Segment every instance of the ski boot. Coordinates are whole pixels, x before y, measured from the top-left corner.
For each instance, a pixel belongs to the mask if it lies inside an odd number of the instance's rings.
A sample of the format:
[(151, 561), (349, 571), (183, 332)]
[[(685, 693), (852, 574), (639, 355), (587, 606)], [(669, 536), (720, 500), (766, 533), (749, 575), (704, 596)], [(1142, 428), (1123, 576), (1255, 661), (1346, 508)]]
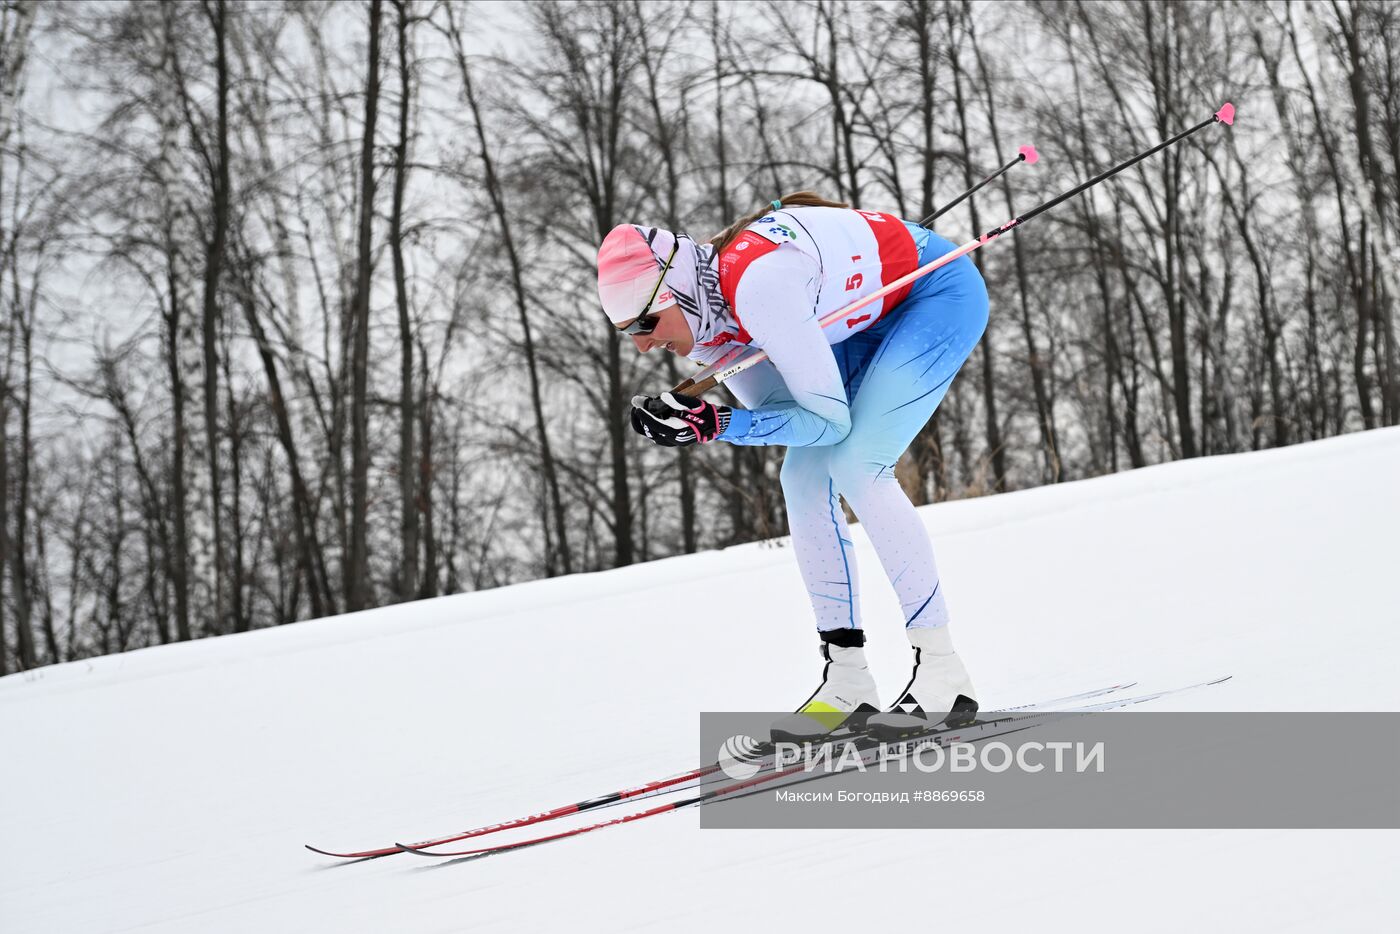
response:
[(862, 728), (866, 717), (879, 711), (877, 688), (870, 673), (864, 651), (865, 635), (862, 629), (840, 629), (821, 632), (821, 654), (825, 662), (821, 684), (796, 712), (777, 720), (769, 730), (772, 742), (801, 743), (817, 741), (840, 727)]
[(962, 661), (953, 649), (947, 625), (938, 627), (906, 629), (906, 633), (914, 650), (914, 669), (910, 680), (890, 710), (869, 717), (866, 724), (870, 733), (882, 741), (893, 741), (905, 736), (931, 731), (941, 725), (958, 726), (973, 723), (978, 709), (974, 690)]

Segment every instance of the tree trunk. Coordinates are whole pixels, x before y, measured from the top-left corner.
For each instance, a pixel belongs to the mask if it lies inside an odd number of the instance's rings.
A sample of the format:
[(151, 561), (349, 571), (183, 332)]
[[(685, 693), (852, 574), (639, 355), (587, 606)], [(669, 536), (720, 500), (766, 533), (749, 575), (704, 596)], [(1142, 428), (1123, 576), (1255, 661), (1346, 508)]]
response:
[(229, 446), (230, 494), (230, 523), (232, 547), (229, 588), (232, 626), (234, 633), (247, 631), (251, 624), (244, 596), (246, 581), (245, 549), (242, 494), (243, 480), (242, 474), (244, 441), (241, 415), (233, 386), (231, 361), (232, 356), (225, 322), (223, 338), (223, 366), (225, 375)]
[(0, 372), (0, 677), (8, 673), (8, 647), (5, 634), (5, 591), (6, 569), (9, 565), (10, 551), (9, 530), (9, 462), (8, 458), (9, 378), (9, 353), (3, 362), (5, 367)]
[[(665, 179), (663, 221), (670, 230), (678, 230), (682, 227), (677, 200), (681, 189), (677, 143), (662, 107), (659, 83), (659, 67), (670, 52), (669, 42), (659, 49), (645, 49), (641, 62), (646, 79), (648, 101), (658, 138), (655, 145), (660, 154), (665, 171)], [(694, 451), (687, 446), (676, 450), (683, 553), (693, 553), (698, 547)], [(682, 378), (674, 356), (667, 353), (664, 360), (670, 385), (678, 384)], [(717, 28), (712, 35), (717, 62), (724, 60)], [(635, 0), (633, 7), (639, 17), (644, 15), (641, 3)], [(647, 34), (644, 30), (641, 41), (647, 42)]]
[[(838, 181), (838, 200), (847, 200), (854, 209), (861, 206), (861, 187), (859, 181), (859, 165), (854, 152), (854, 130), (843, 99), (848, 90), (842, 83), (839, 67), (839, 44), (834, 4), (818, 0), (816, 14), (826, 27), (827, 61), (825, 69), (813, 76), (826, 87), (831, 101), (833, 130), (833, 175)], [(842, 180), (841, 169), (844, 163), (846, 176)]]
[[(121, 549), (125, 534), (126, 525), (124, 513), (124, 501), (120, 459), (116, 458), (114, 463), (113, 492), (113, 519), (112, 528), (108, 530), (108, 579), (105, 597), (105, 610), (109, 623), (118, 633), (117, 651), (126, 651), (129, 647), (130, 634), (132, 626), (123, 624), (123, 607), (121, 599), (121, 583), (123, 579), (121, 556)], [(54, 640), (50, 624), (50, 641)], [(56, 655), (56, 642), (53, 649)]]
[[(1378, 69), (1367, 63), (1362, 47), (1357, 18), (1364, 8), (1356, 2), (1350, 3), (1351, 17), (1345, 16), (1337, 0), (1330, 0), (1347, 55), (1345, 65), (1353, 112), (1350, 125), (1354, 128), (1361, 179), (1371, 196), (1369, 205), (1363, 198), (1359, 206), (1364, 215), (1370, 215), (1373, 241), (1369, 306), (1375, 335), (1374, 356), (1382, 407), (1379, 424), (1393, 424), (1396, 410), (1400, 408), (1400, 384), (1392, 376), (1400, 364), (1397, 360), (1393, 319), (1383, 298), (1383, 282), (1397, 282), (1395, 234), (1388, 214), (1394, 211), (1394, 195), (1387, 192), (1396, 182), (1387, 183), (1371, 132), (1371, 107), (1367, 76)], [(1392, 153), (1393, 158), (1400, 164), (1400, 154)], [(1395, 52), (1390, 52), (1386, 59), (1393, 60)]]
[(170, 576), (175, 598), (176, 638), (182, 642), (192, 639), (188, 575), (188, 530), (186, 472), (185, 456), (188, 440), (185, 416), (186, 393), (180, 358), (181, 309), (173, 233), (167, 221), (166, 232), (168, 306), (164, 321), (165, 342), (164, 353), (172, 400), (172, 439), (170, 488), (172, 503), (173, 545), (169, 556)]
[[(1220, 171), (1220, 179), (1223, 198), (1237, 225), (1254, 273), (1259, 311), (1260, 324), (1264, 339), (1264, 345), (1261, 350), (1265, 357), (1271, 407), (1271, 431), (1273, 446), (1280, 447), (1290, 444), (1292, 419), (1286, 414), (1283, 393), (1283, 378), (1279, 362), (1280, 328), (1275, 318), (1272, 273), (1251, 228), (1248, 211), (1239, 204), (1232, 193), (1233, 183)], [(1240, 201), (1247, 205), (1251, 201), (1248, 182), (1247, 165), (1236, 150), (1233, 154), (1241, 174), (1239, 185)]]
[(398, 137), (394, 150), (394, 176), (389, 241), (392, 256), (400, 343), (400, 435), (399, 460), (401, 564), (399, 582), (399, 598), (404, 601), (415, 599), (418, 585), (418, 501), (415, 489), (416, 465), (413, 367), (414, 345), (406, 282), (406, 269), (403, 251), (403, 204), (408, 171), (407, 156), (412, 88), (408, 52), (408, 30), (409, 0), (395, 0), (400, 91)]
[(159, 168), (163, 196), (161, 248), (165, 264), (166, 302), (162, 309), (164, 361), (170, 385), (172, 412), (171, 462), (169, 482), (173, 532), (173, 541), (165, 551), (167, 573), (175, 598), (175, 637), (182, 642), (191, 639), (188, 561), (189, 548), (186, 452), (188, 441), (185, 411), (186, 391), (181, 355), (183, 308), (177, 264), (179, 259), (174, 228), (177, 178), (176, 153), (179, 117), (175, 91), (178, 76), (174, 54), (175, 35), (174, 4), (166, 4), (161, 7), (163, 31), (161, 70), (164, 84), (160, 107), (160, 145)]
[(1356, 386), (1358, 406), (1366, 429), (1377, 427), (1369, 379), (1364, 364), (1367, 335), (1372, 317), (1372, 312), (1364, 284), (1366, 273), (1366, 224), (1364, 215), (1356, 231), (1360, 241), (1356, 249), (1351, 246), (1353, 231), (1347, 206), (1350, 199), (1338, 154), (1339, 146), (1326, 115), (1327, 108), (1306, 66), (1289, 7), (1285, 18), (1284, 25), (1299, 72), (1302, 78), (1313, 115), (1318, 139), (1328, 165), (1338, 213), (1338, 241), (1346, 261), (1347, 279), (1355, 307), (1357, 324), (1352, 361), (1352, 370)]
[(419, 345), (420, 367), (420, 391), (418, 410), (421, 419), (418, 488), (422, 505), (424, 552), (424, 562), (419, 594), (420, 598), (436, 597), (438, 590), (438, 544), (435, 527), (433, 478), (434, 474), (432, 457), (434, 438), (434, 398), (429, 392), (429, 370), (426, 352), (420, 338)]
[[(1295, 196), (1299, 205), (1304, 237), (1304, 286), (1302, 302), (1307, 314), (1308, 338), (1304, 345), (1308, 378), (1311, 383), (1307, 427), (1304, 438), (1321, 436), (1325, 431), (1321, 426), (1324, 409), (1320, 401), (1326, 387), (1321, 372), (1321, 349), (1318, 345), (1316, 295), (1315, 281), (1319, 239), (1316, 213), (1313, 203), (1315, 189), (1294, 123), (1288, 98), (1292, 89), (1285, 87), (1280, 78), (1280, 54), (1270, 48), (1257, 24), (1251, 31), (1254, 47), (1264, 67), (1281, 131), (1279, 135), (1286, 148), (1288, 165), (1293, 179)], [(1298, 427), (1302, 431), (1301, 412)]]
[(218, 288), (223, 267), (230, 208), (228, 106), (229, 84), (224, 0), (214, 0), (212, 11), (205, 6), (213, 28), (216, 51), (215, 63), (217, 84), (216, 162), (211, 166), (212, 203), (203, 288), (202, 323), (205, 433), (210, 477), (211, 499), (210, 523), (215, 552), (215, 601), (212, 623), (213, 632), (225, 632), (225, 581), (226, 569), (225, 538), (222, 521), (222, 481), (219, 452), (218, 407), (219, 364), (218, 357)]
[(18, 667), (23, 671), (37, 666), (37, 657), (32, 622), (31, 580), (26, 558), (28, 548), (27, 539), (30, 492), (30, 467), (32, 459), (31, 414), (32, 388), (32, 308), (25, 310), (18, 278), (18, 268), (12, 264), (11, 268), (14, 320), (19, 329), (22, 372), (19, 397), (20, 437), (15, 495), (14, 537), (11, 543), (11, 569), (14, 598)]
[(36, 510), (34, 527), (35, 533), (35, 559), (33, 592), (38, 595), (41, 607), (40, 618), (40, 627), (44, 637), (47, 656), (49, 664), (57, 664), (63, 661), (54, 622), (53, 590), (48, 572), (49, 565), (46, 530), (50, 516)]
[[(1165, 270), (1162, 285), (1168, 315), (1173, 397), (1182, 457), (1189, 458), (1199, 456), (1191, 408), (1190, 352), (1186, 303), (1180, 284), (1183, 257), (1180, 252), (1179, 219), (1182, 208), (1180, 198), (1180, 151), (1173, 150), (1160, 158), (1164, 221), (1162, 243), (1165, 259)], [(1180, 13), (1168, 4), (1158, 8), (1165, 19), (1161, 36), (1157, 32), (1153, 6), (1142, 7), (1148, 49), (1148, 73), (1153, 99), (1156, 131), (1163, 139), (1172, 129), (1173, 102), (1176, 91), (1171, 70), (1176, 55), (1174, 17)]]
[[(986, 330), (979, 344), (984, 415), (984, 430), (993, 473), (991, 491), (1000, 492), (1005, 489), (1006, 467), (1004, 444), (997, 410), (996, 395), (993, 316), (989, 316)], [(966, 101), (963, 91), (963, 70), (955, 52), (953, 66), (954, 99), (959, 121), (959, 131), (963, 154), (963, 172), (965, 184), (970, 188), (974, 183)], [(925, 114), (924, 134), (926, 158), (931, 159), (933, 134), (932, 113), (929, 109)], [(983, 230), (976, 204), (976, 195), (967, 198), (972, 230), (979, 231)], [(980, 275), (985, 272), (984, 257), (979, 250), (971, 255)], [(924, 215), (934, 211), (930, 191)], [(925, 51), (921, 46), (921, 70)], [(942, 460), (940, 442), (938, 457)]]
[(369, 30), (368, 73), (365, 96), (364, 131), (360, 162), (361, 182), (355, 293), (352, 306), (351, 413), (351, 503), (349, 555), (345, 563), (346, 609), (351, 612), (366, 608), (368, 595), (367, 527), (368, 521), (368, 359), (369, 313), (372, 266), (372, 228), (375, 188), (374, 143), (378, 109), (382, 0), (371, 0)]
[[(27, 58), (28, 38), (33, 26), (36, 4), (28, 0), (20, 0), (7, 8), (5, 31), (0, 36), (0, 154), (8, 153), (18, 108), (22, 76)], [(12, 561), (9, 536), (9, 483), (8, 424), (11, 368), (15, 337), (13, 318), (21, 313), (17, 304), (11, 317), (3, 369), (0, 373), (0, 676), (8, 672), (8, 660), (5, 633), (5, 569)], [(6, 231), (0, 226), (0, 292), (3, 292), (3, 276), (18, 247), (13, 231), (9, 231), (10, 243), (5, 242)], [(0, 205), (5, 202), (4, 176), (5, 160), (0, 157)], [(18, 277), (17, 265), (12, 271)], [(18, 278), (14, 283), (17, 295)]]
[[(1037, 423), (1041, 439), (1046, 482), (1055, 483), (1061, 479), (1063, 466), (1058, 446), (1056, 427), (1049, 383), (1053, 375), (1039, 348), (1031, 315), (1030, 300), (1030, 287), (1024, 239), (1015, 234), (1012, 239), (1022, 330), (1027, 349), (1033, 392), (1037, 407)], [(995, 107), (995, 95), (992, 90), (992, 74), (987, 67), (983, 53), (976, 37), (970, 3), (964, 0), (964, 20), (969, 41), (977, 62), (987, 108), (988, 124), (997, 164), (1006, 164)], [(1003, 175), (1001, 183), (1009, 216), (1016, 217), (1009, 175)]]
[[(101, 366), (106, 399), (118, 415), (126, 441), (131, 450), (133, 464), (143, 493), (143, 502), (146, 520), (145, 533), (148, 560), (146, 588), (161, 642), (171, 642), (166, 608), (159, 605), (155, 596), (155, 579), (157, 567), (164, 572), (168, 580), (172, 577), (171, 556), (173, 549), (170, 532), (157, 482), (148, 466), (148, 460), (140, 443), (140, 434), (135, 415), (126, 398), (125, 391), (119, 381), (115, 361), (103, 361)], [(76, 544), (82, 530), (82, 514), (75, 516), (73, 535)], [(69, 589), (76, 593), (76, 564), (75, 560), (74, 585)], [(157, 562), (155, 554), (158, 547), (162, 557)], [(151, 524), (155, 524), (153, 542)]]
[(300, 465), (300, 459), (274, 355), (251, 293), (251, 285), (245, 281), (241, 297), (241, 304), (268, 383), (268, 404), (273, 414), (279, 443), (286, 458), (292, 493), (293, 521), (300, 572), (305, 580), (313, 614), (318, 618), (335, 611), (329, 590), (322, 549), (318, 538), (315, 511)]
[[(566, 513), (543, 403), (543, 390), (532, 326), (528, 312), (527, 294), (522, 263), (517, 249), (509, 210), (497, 175), (461, 35), (449, 5), (447, 12), (450, 33), (463, 87), (476, 129), (487, 189), (499, 227), (510, 268), (511, 280), (522, 336), (522, 344), (530, 386), (530, 398), (545, 485), (554, 520), (553, 537), (564, 574), (573, 573), (574, 566), (569, 541)], [(547, 557), (547, 573), (556, 573), (552, 562)], [(619, 564), (630, 563), (630, 554), (624, 562), (619, 551)], [(548, 538), (550, 531), (546, 520), (545, 534)]]

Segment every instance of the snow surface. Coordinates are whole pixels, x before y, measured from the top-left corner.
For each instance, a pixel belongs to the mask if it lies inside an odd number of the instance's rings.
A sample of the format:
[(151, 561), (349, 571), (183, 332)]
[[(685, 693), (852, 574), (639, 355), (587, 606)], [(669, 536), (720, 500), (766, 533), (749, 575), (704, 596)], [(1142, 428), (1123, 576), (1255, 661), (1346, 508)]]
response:
[[(580, 931), (879, 928), (954, 931), (1391, 930), (1400, 908), (1400, 833), (1388, 831), (701, 831), (691, 810), (482, 861), (443, 865), (407, 855), (343, 866), (305, 851), (303, 843), (352, 848), (427, 837), (551, 807), (692, 766), (698, 710), (788, 708), (808, 694), (819, 671), (803, 588), (788, 548), (754, 545), (57, 666), (0, 679), (0, 928), (3, 932)], [(1135, 678), (1141, 692), (1231, 673), (1229, 684), (1152, 705), (1179, 710), (1400, 710), (1400, 602), (1396, 597), (1400, 550), (1400, 430), (1390, 428), (1274, 451), (1164, 465), (1105, 478), (926, 508), (955, 622), (955, 636), (987, 707), (1006, 706)], [(872, 664), (887, 693), (908, 676), (898, 605), (857, 527)]]

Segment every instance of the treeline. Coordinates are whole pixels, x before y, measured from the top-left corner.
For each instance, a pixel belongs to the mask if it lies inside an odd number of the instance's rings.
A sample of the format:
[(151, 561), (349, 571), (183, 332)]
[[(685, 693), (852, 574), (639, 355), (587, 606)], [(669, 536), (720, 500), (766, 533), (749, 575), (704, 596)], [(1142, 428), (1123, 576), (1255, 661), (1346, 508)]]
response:
[(1400, 5), (1383, 2), (786, 2), (262, 2), (0, 2), (0, 674), (91, 655), (644, 560), (783, 534), (778, 451), (717, 445), (679, 453), (643, 444), (624, 423), (630, 395), (679, 382), (689, 364), (634, 352), (597, 311), (592, 262), (596, 243), (618, 222), (650, 222), (705, 236), (778, 193), (808, 187), (856, 205), (919, 219), (1033, 142), (1043, 161), (1016, 169), (942, 219), (936, 229), (958, 243), (1234, 101), (1237, 126), (1202, 133), (975, 255), (992, 290), (989, 334), (898, 472), (919, 503), (1035, 486), (1181, 458), (1263, 448), (1400, 423), (1396, 301), (1400, 202)]

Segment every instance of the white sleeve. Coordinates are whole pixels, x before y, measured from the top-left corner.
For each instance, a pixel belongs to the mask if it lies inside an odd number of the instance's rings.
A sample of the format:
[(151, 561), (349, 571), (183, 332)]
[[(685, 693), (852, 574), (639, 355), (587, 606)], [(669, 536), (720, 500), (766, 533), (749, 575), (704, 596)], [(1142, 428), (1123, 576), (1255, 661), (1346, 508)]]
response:
[(745, 409), (752, 410), (779, 405), (792, 405), (793, 400), (782, 378), (771, 361), (765, 360), (735, 375), (722, 384), (734, 396)]
[(816, 262), (795, 248), (781, 248), (753, 262), (744, 272), (735, 294), (736, 313), (755, 345), (763, 349), (787, 388), (787, 405), (780, 402), (750, 410), (735, 410), (721, 439), (735, 444), (805, 446), (839, 444), (850, 431), (849, 406), (839, 369), (815, 313), (820, 282), (820, 269)]

